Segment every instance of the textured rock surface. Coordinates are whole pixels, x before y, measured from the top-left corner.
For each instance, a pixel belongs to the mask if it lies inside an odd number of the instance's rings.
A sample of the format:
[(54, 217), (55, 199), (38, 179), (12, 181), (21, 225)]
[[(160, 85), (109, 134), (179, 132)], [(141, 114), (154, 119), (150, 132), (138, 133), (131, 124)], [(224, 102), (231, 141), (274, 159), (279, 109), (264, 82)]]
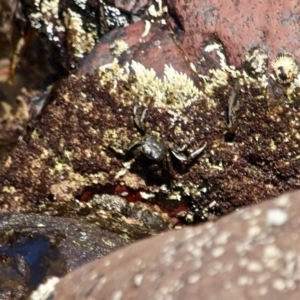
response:
[(300, 258), (300, 238), (299, 234), (300, 224), (299, 218), (300, 210), (300, 192), (286, 194), (275, 199), (252, 207), (248, 207), (223, 218), (214, 223), (208, 223), (204, 225), (166, 233), (156, 237), (142, 241), (113, 253), (105, 258), (88, 264), (63, 278), (55, 287), (54, 299), (152, 299), (293, 299), (297, 299), (299, 294)]
[(90, 52), (102, 36), (113, 29), (123, 27), (142, 19), (151, 17), (147, 9), (154, 2), (149, 0), (137, 1), (111, 1), (73, 0), (69, 1), (63, 0), (55, 0), (51, 1), (47, 0), (19, 0), (19, 11), (23, 13), (23, 18), (27, 23), (22, 30), (32, 26), (42, 38), (47, 48), (47, 52), (53, 65), (60, 68), (60, 72), (69, 73), (77, 68), (78, 64), (85, 55)]
[(244, 53), (254, 47), (260, 46), (266, 50), (271, 60), (274, 59), (278, 52), (287, 51), (292, 53), (300, 61), (300, 51), (298, 45), (300, 34), (298, 28), (300, 9), (297, 2), (280, 0), (276, 1), (271, 0), (263, 1), (250, 2), (246, 0), (236, 1), (232, 0), (224, 2), (218, 0), (202, 1), (192, 0), (187, 4), (185, 0), (167, 0), (170, 15), (174, 18), (168, 22), (176, 32), (179, 46), (187, 56), (195, 65), (198, 71), (204, 74), (213, 65), (212, 61), (203, 59), (207, 56), (203, 48), (214, 40), (221, 43), (225, 50), (229, 64), (235, 65), (238, 68), (242, 66)]
[(129, 243), (118, 235), (107, 231), (102, 230), (97, 226), (74, 220), (63, 218), (54, 218), (32, 214), (25, 215), (17, 213), (0, 213), (0, 272), (1, 276), (0, 287), (0, 299), (22, 299), (49, 277), (56, 276), (61, 277), (88, 262), (97, 258), (100, 258), (121, 247)]
[[(151, 205), (157, 204), (173, 218), (181, 209), (189, 222), (211, 219), (245, 205), (255, 203), (289, 190), (298, 188), (300, 175), (299, 140), (299, 83), (297, 63), (291, 54), (289, 58), (294, 62), (293, 74), (288, 82), (277, 80), (289, 75), (289, 66), (284, 59), (275, 60), (277, 78), (269, 71), (271, 63), (267, 64), (267, 52), (260, 48), (258, 54), (265, 53), (261, 62), (256, 56), (248, 62), (248, 66), (254, 64), (260, 72), (248, 73), (242, 69), (238, 70), (227, 62), (228, 52), (219, 44), (212, 42), (199, 46), (199, 50), (213, 58), (216, 64), (203, 75), (199, 75), (192, 67), (186, 72), (188, 64), (183, 59), (179, 60), (179, 50), (175, 47), (165, 26), (147, 21), (109, 34), (86, 61), (77, 74), (86, 73), (85, 67), (104, 65), (91, 74), (78, 78), (72, 75), (64, 81), (54, 94), (53, 102), (46, 108), (29, 141), (21, 140), (6, 161), (0, 172), (0, 208), (6, 210), (19, 208), (25, 211), (53, 209), (65, 202), (72, 205), (76, 199), (81, 201), (82, 205), (95, 207), (89, 202), (93, 194), (102, 194), (109, 187), (114, 195), (117, 187), (125, 187), (126, 197), (134, 195)], [(165, 152), (164, 163), (156, 163), (139, 153), (139, 147), (134, 147), (134, 151), (127, 151), (133, 143), (142, 141), (146, 134), (164, 143), (168, 149), (182, 149), (189, 144), (184, 154), (188, 155), (206, 144), (203, 153), (189, 164), (182, 163), (173, 156), (166, 162), (169, 150)], [(138, 115), (147, 107), (145, 132), (141, 132), (134, 124), (133, 107), (138, 102)], [(153, 65), (157, 72), (144, 68)], [(253, 48), (248, 54), (248, 60), (254, 52)], [(144, 64), (136, 62), (135, 57)], [(172, 224), (169, 218), (167, 223)]]
[(127, 19), (117, 8), (106, 5), (103, 1), (59, 1), (37, 0), (33, 1), (21, 0), (21, 9), (30, 26), (38, 31), (39, 35), (43, 36), (46, 45), (48, 45), (48, 52), (53, 64), (58, 66), (67, 73), (76, 68), (77, 64), (82, 58), (86, 54), (91, 51), (96, 42), (99, 40), (100, 36), (109, 31), (110, 29), (126, 25), (128, 25)]
[[(155, 203), (161, 199), (171, 203), (187, 203), (188, 209), (198, 220), (210, 218), (229, 212), (240, 206), (258, 202), (299, 186), (300, 167), (299, 148), (299, 99), (284, 96), (290, 88), (292, 96), (295, 90), (291, 86), (283, 86), (273, 80), (268, 73), (254, 78), (227, 65), (222, 47), (217, 44), (211, 44), (206, 51), (216, 52), (219, 59), (220, 68), (209, 72), (203, 79), (203, 87), (200, 91), (185, 74), (180, 74), (170, 66), (165, 66), (164, 81), (160, 80), (153, 71), (134, 61), (123, 67), (116, 61), (101, 68), (99, 73), (78, 78), (71, 76), (63, 82), (52, 103), (48, 106), (36, 127), (29, 142), (20, 141), (0, 172), (0, 202), (3, 209), (13, 209), (21, 205), (25, 211), (40, 203), (71, 201), (75, 198), (81, 200), (87, 188), (95, 189), (95, 193), (102, 193), (104, 187), (120, 185), (127, 187), (134, 191), (143, 192), (143, 199)], [(147, 107), (146, 123), (147, 133), (156, 138), (164, 140), (167, 146), (177, 149), (190, 142), (187, 154), (207, 144), (204, 153), (190, 164), (181, 163), (173, 157), (168, 168), (148, 160), (135, 149), (132, 154), (126, 150), (134, 142), (143, 138), (134, 124), (132, 110), (136, 101), (139, 105), (138, 110), (139, 115)], [(229, 112), (233, 125), (231, 129), (228, 124)]]

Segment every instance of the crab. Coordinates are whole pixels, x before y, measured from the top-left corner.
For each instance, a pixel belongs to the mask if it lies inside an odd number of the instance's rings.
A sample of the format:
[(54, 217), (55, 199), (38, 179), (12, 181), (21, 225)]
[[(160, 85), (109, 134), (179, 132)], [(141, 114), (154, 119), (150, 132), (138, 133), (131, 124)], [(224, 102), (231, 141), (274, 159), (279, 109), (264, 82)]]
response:
[(164, 166), (170, 166), (170, 154), (176, 159), (182, 163), (189, 164), (201, 154), (206, 147), (207, 143), (205, 142), (203, 146), (190, 154), (187, 155), (185, 154), (191, 142), (186, 143), (183, 147), (179, 149), (175, 149), (167, 145), (163, 138), (159, 138), (150, 133), (146, 130), (145, 121), (146, 115), (148, 110), (146, 107), (143, 111), (139, 119), (137, 111), (139, 106), (135, 103), (133, 110), (134, 119), (134, 123), (138, 130), (141, 132), (142, 138), (136, 141), (129, 146), (127, 150), (131, 152), (137, 148), (139, 154), (143, 155), (155, 164), (158, 164)]

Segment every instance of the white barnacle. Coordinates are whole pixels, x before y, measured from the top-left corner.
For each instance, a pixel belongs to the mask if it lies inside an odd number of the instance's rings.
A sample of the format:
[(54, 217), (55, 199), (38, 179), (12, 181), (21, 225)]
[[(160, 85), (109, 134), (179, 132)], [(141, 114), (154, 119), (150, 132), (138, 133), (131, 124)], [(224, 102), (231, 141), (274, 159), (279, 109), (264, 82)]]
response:
[(285, 52), (278, 54), (272, 63), (272, 67), (274, 71), (276, 78), (277, 81), (282, 84), (288, 84), (294, 81), (298, 73), (298, 65), (296, 60), (292, 54)]
[(245, 53), (244, 58), (244, 68), (247, 73), (252, 77), (258, 77), (265, 73), (267, 68), (268, 58), (268, 56), (265, 50), (259, 47), (254, 47)]

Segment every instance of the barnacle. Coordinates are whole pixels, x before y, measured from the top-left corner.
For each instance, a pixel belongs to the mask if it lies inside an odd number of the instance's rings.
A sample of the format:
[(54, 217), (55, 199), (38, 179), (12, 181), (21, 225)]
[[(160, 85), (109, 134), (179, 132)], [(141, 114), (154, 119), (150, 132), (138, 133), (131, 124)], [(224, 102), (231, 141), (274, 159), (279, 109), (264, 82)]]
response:
[(279, 53), (274, 60), (272, 64), (272, 65), (277, 81), (282, 84), (288, 84), (292, 82), (293, 82), (297, 75), (298, 71), (298, 65), (296, 60), (292, 54), (285, 52), (283, 53)]
[(245, 53), (244, 58), (244, 68), (246, 72), (247, 72), (249, 76), (256, 78), (260, 76), (265, 73), (267, 68), (268, 58), (267, 54), (265, 50), (259, 47), (254, 47)]
[(68, 36), (69, 41), (76, 51), (75, 52), (75, 56), (79, 57), (79, 58), (83, 57), (85, 53), (90, 51), (94, 48), (96, 37), (97, 39), (95, 32), (93, 32), (91, 28), (90, 31), (92, 32), (85, 31), (84, 28), (83, 22), (84, 22), (82, 18), (79, 14), (75, 12), (70, 9), (69, 8), (66, 14), (64, 15), (70, 31), (73, 33)]

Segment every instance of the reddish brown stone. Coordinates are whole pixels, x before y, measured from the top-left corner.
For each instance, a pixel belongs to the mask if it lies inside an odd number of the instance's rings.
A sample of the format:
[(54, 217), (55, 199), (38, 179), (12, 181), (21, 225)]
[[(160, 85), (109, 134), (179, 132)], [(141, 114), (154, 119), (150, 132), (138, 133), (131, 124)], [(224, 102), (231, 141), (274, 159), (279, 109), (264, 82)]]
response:
[[(241, 67), (244, 55), (244, 52), (255, 46), (260, 46), (267, 50), (270, 59), (272, 60), (278, 52), (285, 50), (292, 53), (298, 60), (300, 57), (300, 51), (298, 46), (300, 37), (298, 22), (300, 11), (299, 3), (295, 1), (274, 0), (260, 1), (250, 1), (246, 0), (236, 1), (232, 0), (224, 2), (219, 0), (201, 1), (193, 0), (188, 3), (184, 0), (167, 0), (170, 15), (173, 17), (173, 21), (168, 23), (174, 28), (178, 34), (178, 41), (184, 52), (193, 63), (197, 64), (197, 69), (202, 72), (206, 69), (206, 62), (201, 61), (201, 58), (205, 57), (204, 47), (213, 41), (222, 42), (230, 64)], [(178, 25), (176, 30), (175, 23)], [(196, 62), (200, 60), (200, 64)]]
[(156, 23), (151, 23), (151, 27), (149, 32), (145, 35), (146, 25), (145, 21), (141, 21), (133, 25), (110, 32), (106, 36), (102, 38), (101, 42), (97, 44), (91, 54), (87, 56), (77, 73), (78, 76), (87, 73), (92, 73), (98, 67), (112, 62), (114, 58), (113, 53), (112, 46), (118, 39), (128, 44), (129, 49), (121, 54), (118, 58), (121, 65), (132, 60), (142, 63), (147, 68), (154, 69), (159, 77), (163, 77), (164, 68), (166, 64), (171, 65), (178, 71), (185, 72), (188, 76), (192, 76), (192, 73), (187, 62), (183, 57), (181, 51), (174, 42), (170, 31), (167, 26)]
[(54, 299), (207, 299), (297, 299), (299, 294), (300, 258), (299, 230), (300, 226), (300, 192), (284, 195), (262, 204), (247, 208), (225, 217), (214, 223), (208, 223), (202, 226), (170, 232), (135, 244), (111, 254), (103, 259), (88, 264), (63, 278), (56, 287)]

